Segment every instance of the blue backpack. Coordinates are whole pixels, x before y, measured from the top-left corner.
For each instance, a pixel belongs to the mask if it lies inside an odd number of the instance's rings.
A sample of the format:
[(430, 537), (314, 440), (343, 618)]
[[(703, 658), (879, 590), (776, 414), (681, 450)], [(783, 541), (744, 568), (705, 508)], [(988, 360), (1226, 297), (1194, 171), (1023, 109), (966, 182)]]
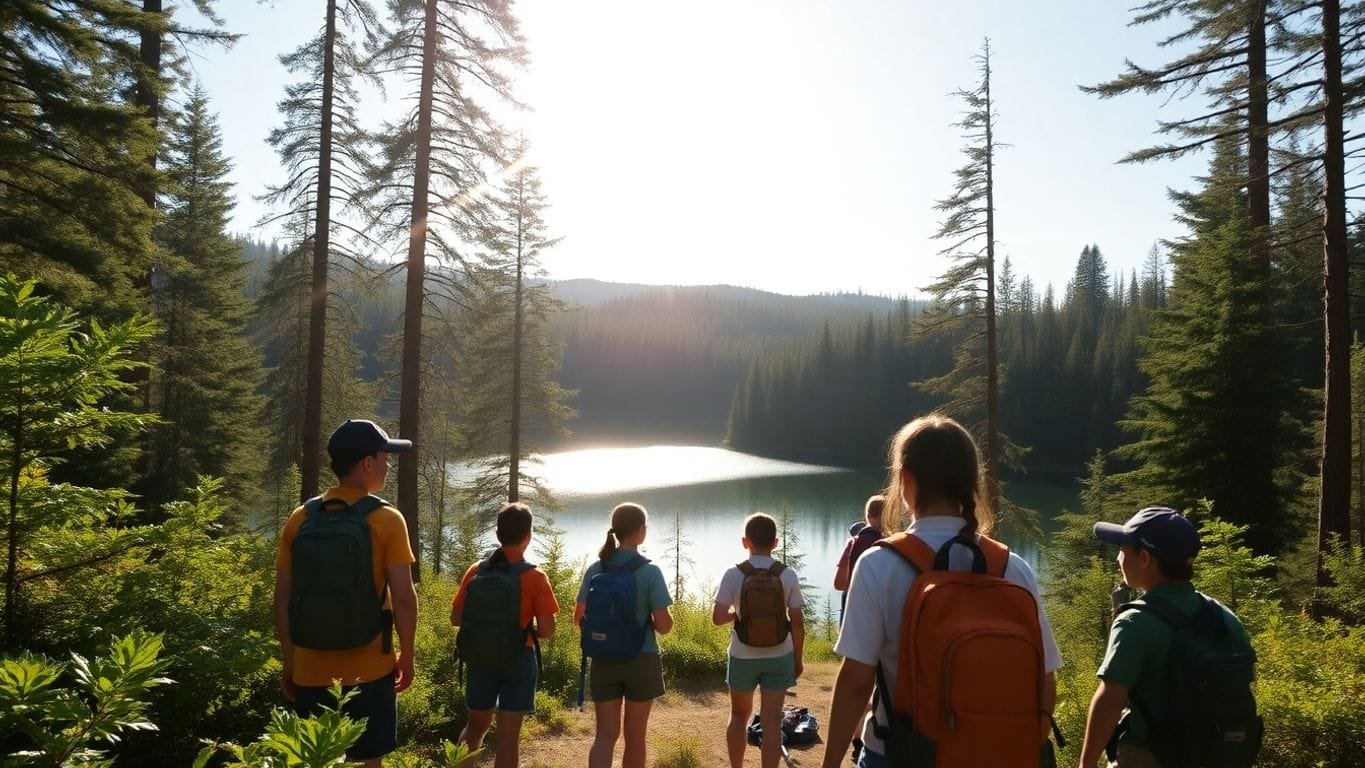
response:
[(643, 625), (636, 619), (637, 589), (635, 573), (650, 560), (637, 554), (624, 564), (602, 563), (600, 571), (589, 579), (584, 613), (580, 626), (580, 638), (582, 654), (579, 691), (579, 707), (583, 704), (588, 657), (598, 661), (627, 661), (639, 654), (647, 638), (648, 618)]

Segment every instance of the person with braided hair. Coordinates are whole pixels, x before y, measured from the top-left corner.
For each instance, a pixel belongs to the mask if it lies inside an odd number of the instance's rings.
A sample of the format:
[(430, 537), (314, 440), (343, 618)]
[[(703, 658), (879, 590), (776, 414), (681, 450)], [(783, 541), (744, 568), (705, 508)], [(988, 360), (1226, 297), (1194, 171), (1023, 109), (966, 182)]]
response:
[[(1055, 670), (1061, 666), (1061, 657), (1044, 612), (1037, 577), (1027, 562), (987, 536), (994, 523), (993, 511), (982, 504), (980, 458), (974, 439), (958, 422), (940, 414), (927, 414), (904, 425), (892, 439), (883, 519), (886, 531), (905, 531), (882, 540), (860, 557), (853, 569), (841, 633), (834, 649), (843, 659), (833, 690), (823, 768), (839, 767), (861, 720), (862, 749), (857, 765), (872, 768), (901, 764), (904, 754), (937, 750), (942, 759), (954, 748), (947, 738), (937, 744), (919, 730), (934, 723), (910, 722), (902, 709), (915, 701), (896, 673), (910, 661), (918, 668), (932, 666), (939, 659), (919, 656), (927, 651), (905, 635), (902, 620), (906, 608), (916, 597), (915, 583), (923, 577), (924, 585), (952, 579), (993, 577), (998, 592), (1010, 594), (1015, 609), (1010, 618), (1028, 629), (1010, 649), (1028, 648), (1037, 678), (1022, 674), (1009, 679), (1037, 679), (1027, 686), (1034, 710), (1028, 731), (1018, 739), (1030, 749), (1044, 748), (1044, 729), (1055, 701)], [(989, 756), (992, 765), (1037, 765), (1038, 754), (997, 753)], [(950, 711), (943, 733), (958, 732), (972, 723)], [(967, 596), (938, 610), (971, 613)], [(972, 748), (990, 750), (1003, 739), (978, 738)], [(872, 714), (864, 718), (866, 703), (875, 691), (877, 695)], [(934, 573), (930, 578), (912, 562), (924, 562)], [(972, 657), (985, 661), (996, 655), (988, 653)], [(906, 551), (928, 555), (908, 557)], [(940, 759), (938, 765), (959, 763)]]

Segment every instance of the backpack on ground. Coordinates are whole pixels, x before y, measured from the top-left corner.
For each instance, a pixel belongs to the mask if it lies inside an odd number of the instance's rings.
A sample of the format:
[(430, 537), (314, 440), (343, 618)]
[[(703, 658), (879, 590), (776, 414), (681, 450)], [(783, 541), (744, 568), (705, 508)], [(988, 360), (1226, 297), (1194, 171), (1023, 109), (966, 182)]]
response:
[(392, 614), (383, 608), (383, 596), (374, 583), (372, 559), (371, 529), (366, 520), (368, 514), (388, 503), (378, 497), (367, 495), (350, 505), (339, 499), (312, 498), (304, 504), (305, 519), (297, 530), (291, 545), (291, 591), (288, 608), (291, 640), (296, 647), (317, 650), (343, 650), (365, 646), (383, 632), (386, 652), (391, 646), (388, 633), (392, 623)]
[(757, 568), (747, 560), (736, 564), (743, 576), (739, 595), (738, 618), (735, 623), (735, 630), (741, 643), (754, 647), (774, 647), (784, 642), (789, 635), (790, 627), (785, 594), (780, 576), (785, 569), (784, 563), (776, 561), (766, 568)]
[(1251, 688), (1255, 675), (1256, 653), (1248, 641), (1228, 627), (1219, 604), (1199, 592), (1200, 607), (1188, 616), (1168, 600), (1153, 596), (1121, 605), (1116, 614), (1143, 609), (1159, 617), (1174, 630), (1167, 665), (1167, 696), (1160, 719), (1153, 719), (1150, 702), (1143, 702), (1130, 692), (1130, 698), (1148, 726), (1148, 747), (1165, 768), (1248, 768), (1253, 765), (1262, 743), (1263, 727)]
[[(792, 705), (784, 705), (780, 722), (781, 738), (783, 746), (800, 746), (815, 743), (819, 738), (819, 721), (804, 707), (799, 708)], [(746, 731), (748, 743), (757, 746), (762, 744), (763, 732), (760, 714), (754, 714)]]
[[(1052, 764), (1051, 743), (1043, 736), (1048, 716), (1043, 710), (1044, 648), (1036, 601), (1027, 588), (1003, 578), (1010, 558), (1007, 546), (986, 537), (957, 536), (935, 553), (922, 539), (901, 532), (876, 543), (899, 554), (919, 572), (905, 599), (899, 637), (897, 677), (889, 686), (880, 664), (877, 668), (877, 690), (891, 723), (876, 723), (876, 733), (885, 742), (890, 765), (930, 768), (964, 768), (988, 765), (998, 768), (1033, 768)], [(955, 545), (968, 549), (974, 558), (970, 571), (949, 571), (949, 552)]]
[(473, 667), (503, 669), (511, 668), (521, 658), (528, 637), (534, 637), (531, 624), (520, 624), (521, 600), (521, 574), (535, 567), (525, 560), (510, 565), (505, 559), (497, 560), (491, 555), (476, 566), (476, 572), (467, 585), (456, 643), (460, 661)]
[(584, 612), (580, 625), (580, 642), (582, 653), (579, 689), (579, 708), (583, 705), (587, 663), (588, 658), (598, 661), (627, 661), (639, 654), (645, 642), (649, 620), (642, 624), (636, 620), (636, 572), (650, 561), (637, 553), (624, 564), (602, 562), (600, 571), (589, 580)]

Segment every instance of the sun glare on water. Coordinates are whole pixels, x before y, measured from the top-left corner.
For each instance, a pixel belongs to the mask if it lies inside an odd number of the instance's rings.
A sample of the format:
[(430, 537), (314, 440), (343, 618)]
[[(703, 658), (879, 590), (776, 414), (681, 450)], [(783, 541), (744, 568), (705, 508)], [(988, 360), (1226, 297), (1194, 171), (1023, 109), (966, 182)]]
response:
[(539, 464), (531, 468), (558, 496), (588, 496), (664, 487), (750, 478), (841, 472), (836, 468), (762, 458), (719, 448), (688, 446), (651, 446), (647, 447), (586, 449), (543, 455)]

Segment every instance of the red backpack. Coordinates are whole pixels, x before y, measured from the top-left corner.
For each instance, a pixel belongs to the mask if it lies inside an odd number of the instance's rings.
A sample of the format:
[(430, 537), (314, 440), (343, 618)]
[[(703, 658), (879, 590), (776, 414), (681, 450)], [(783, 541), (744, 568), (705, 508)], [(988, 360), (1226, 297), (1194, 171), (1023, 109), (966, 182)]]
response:
[[(888, 686), (880, 664), (877, 669), (878, 691), (891, 723), (877, 723), (876, 733), (886, 744), (887, 755), (892, 765), (931, 768), (1038, 768), (1052, 751), (1044, 735), (1048, 716), (1044, 709), (1044, 648), (1036, 601), (1029, 589), (1003, 578), (1009, 559), (1008, 547), (987, 537), (954, 537), (936, 553), (922, 539), (900, 532), (876, 543), (898, 553), (919, 571), (905, 599), (898, 643), (898, 672), (893, 686)], [(949, 571), (949, 552), (953, 546), (963, 546), (974, 554), (971, 571)]]

